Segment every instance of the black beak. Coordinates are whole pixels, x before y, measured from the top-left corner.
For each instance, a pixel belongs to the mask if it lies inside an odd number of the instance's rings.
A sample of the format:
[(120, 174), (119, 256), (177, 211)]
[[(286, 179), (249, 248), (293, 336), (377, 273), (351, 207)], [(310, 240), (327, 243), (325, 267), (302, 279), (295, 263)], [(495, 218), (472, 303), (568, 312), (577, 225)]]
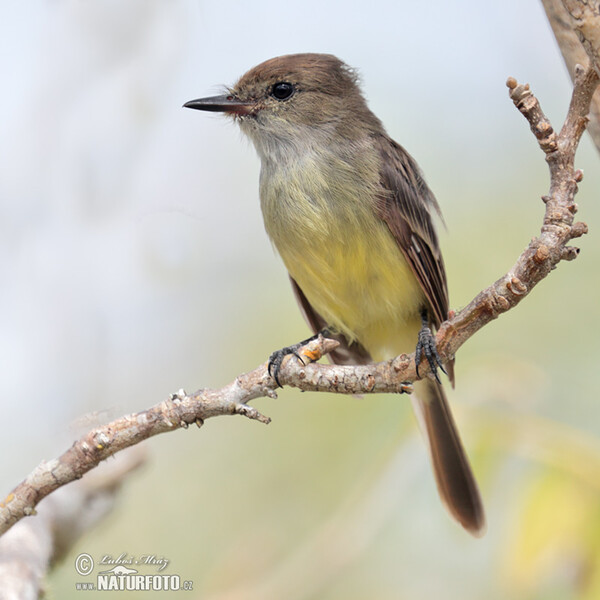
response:
[(232, 95), (223, 95), (192, 100), (184, 104), (183, 107), (213, 112), (218, 112), (231, 113), (240, 115), (244, 115), (250, 113), (254, 103), (241, 101)]

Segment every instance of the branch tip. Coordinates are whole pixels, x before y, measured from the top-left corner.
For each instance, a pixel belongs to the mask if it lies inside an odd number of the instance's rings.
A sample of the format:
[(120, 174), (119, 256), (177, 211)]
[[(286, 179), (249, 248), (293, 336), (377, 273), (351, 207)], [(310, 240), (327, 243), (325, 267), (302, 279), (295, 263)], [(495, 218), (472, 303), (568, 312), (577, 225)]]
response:
[(571, 238), (577, 238), (582, 236), (588, 233), (588, 227), (586, 223), (582, 222), (575, 222), (571, 228)]
[(576, 247), (570, 246), (565, 246), (562, 251), (561, 256), (561, 260), (570, 261), (576, 259), (580, 252), (580, 249)]
[(257, 410), (255, 408), (245, 404), (237, 404), (235, 408), (235, 413), (260, 422), (265, 424), (269, 424), (272, 420), (270, 418), (263, 415)]

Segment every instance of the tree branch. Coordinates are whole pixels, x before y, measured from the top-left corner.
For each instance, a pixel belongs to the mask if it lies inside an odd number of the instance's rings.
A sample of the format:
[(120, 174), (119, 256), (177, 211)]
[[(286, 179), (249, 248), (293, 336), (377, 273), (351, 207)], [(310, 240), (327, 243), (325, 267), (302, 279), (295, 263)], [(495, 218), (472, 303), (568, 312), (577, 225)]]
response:
[[(550, 193), (543, 197), (546, 207), (540, 235), (532, 240), (510, 271), (482, 292), (466, 307), (441, 324), (436, 338), (439, 354), (445, 362), (476, 332), (489, 322), (515, 306), (563, 260), (573, 260), (579, 251), (567, 243), (587, 232), (587, 225), (573, 220), (577, 209), (574, 198), (583, 173), (574, 169), (575, 152), (586, 125), (591, 98), (598, 84), (598, 77), (594, 69), (578, 67), (569, 112), (560, 133), (556, 133), (527, 85), (520, 85), (511, 77), (507, 82), (511, 99), (528, 121), (550, 167)], [(182, 390), (168, 399), (147, 410), (120, 418), (110, 423), (93, 429), (77, 441), (57, 459), (42, 463), (0, 503), (0, 535), (25, 516), (35, 514), (35, 506), (45, 497), (58, 488), (81, 477), (109, 456), (152, 436), (196, 424), (200, 427), (209, 417), (238, 414), (268, 424), (270, 420), (247, 403), (259, 397), (276, 398), (276, 382), (268, 375), (266, 363), (248, 373), (241, 375), (228, 385), (218, 390), (204, 389), (190, 395)], [(362, 394), (385, 392), (399, 393), (412, 391), (409, 384), (417, 378), (414, 355), (401, 355), (391, 360), (373, 365), (357, 366), (323, 365), (312, 363), (335, 348), (338, 342), (320, 337), (302, 347), (300, 353), (307, 365), (293, 358), (285, 360), (279, 377), (282, 384), (308, 391), (325, 391), (348, 394)], [(427, 364), (421, 364), (421, 375), (428, 374)]]
[(118, 490), (129, 474), (143, 464), (146, 457), (141, 448), (137, 447), (119, 455), (116, 459), (103, 465), (88, 477), (60, 490), (40, 503), (37, 518), (20, 522), (5, 535), (0, 538), (0, 597), (4, 599), (37, 600), (43, 588), (43, 584), (49, 565), (63, 557), (83, 534), (102, 519), (114, 506)]
[[(587, 65), (591, 63), (600, 74), (600, 15), (599, 4), (597, 0), (585, 2), (578, 0), (541, 0), (570, 75), (573, 79), (576, 64)], [(598, 150), (600, 151), (600, 90), (597, 90), (592, 100), (590, 110), (592, 117), (588, 130)]]
[(513, 77), (506, 80), (510, 96), (515, 105), (528, 121), (540, 147), (544, 151), (550, 171), (550, 190), (548, 195), (541, 198), (546, 204), (544, 219), (540, 235), (532, 240), (508, 273), (482, 292), (464, 309), (441, 325), (437, 335), (438, 351), (445, 360), (453, 357), (457, 349), (478, 330), (490, 321), (517, 305), (527, 294), (563, 260), (572, 260), (577, 257), (580, 249), (567, 245), (571, 240), (587, 233), (587, 224), (573, 221), (578, 208), (574, 201), (578, 183), (583, 179), (583, 172), (574, 168), (575, 153), (586, 124), (591, 98), (598, 84), (598, 76), (593, 68), (585, 70), (578, 65), (572, 98), (567, 117), (560, 134), (555, 132), (528, 85), (519, 85)]

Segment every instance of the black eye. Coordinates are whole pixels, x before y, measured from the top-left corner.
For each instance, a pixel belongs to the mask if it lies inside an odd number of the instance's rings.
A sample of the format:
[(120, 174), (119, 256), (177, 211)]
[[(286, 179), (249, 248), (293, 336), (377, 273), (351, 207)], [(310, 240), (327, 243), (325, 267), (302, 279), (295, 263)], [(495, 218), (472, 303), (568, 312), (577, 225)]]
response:
[(284, 100), (288, 98), (293, 94), (294, 90), (293, 84), (286, 82), (278, 82), (273, 85), (271, 91), (272, 96), (279, 100)]

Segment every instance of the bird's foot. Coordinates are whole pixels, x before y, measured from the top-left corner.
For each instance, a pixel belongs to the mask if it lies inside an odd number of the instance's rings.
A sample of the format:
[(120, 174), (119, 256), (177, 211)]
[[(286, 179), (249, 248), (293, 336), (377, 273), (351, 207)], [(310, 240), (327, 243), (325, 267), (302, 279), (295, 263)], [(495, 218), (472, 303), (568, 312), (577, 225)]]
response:
[(327, 335), (327, 329), (320, 332), (300, 342), (273, 352), (270, 356), (268, 362), (268, 373), (275, 381), (280, 388), (282, 386), (279, 380), (279, 376), (284, 358), (290, 355), (293, 355), (304, 364), (309, 364), (306, 362), (313, 362), (310, 356), (306, 354), (299, 355), (298, 351), (300, 348), (309, 342), (317, 339), (319, 335)]
[(419, 378), (419, 366), (422, 361), (422, 354), (426, 358), (432, 373), (438, 383), (441, 383), (438, 373), (438, 368), (445, 374), (447, 374), (437, 350), (434, 336), (425, 319), (423, 319), (423, 323), (418, 335), (418, 339), (416, 347), (415, 357), (416, 373)]

